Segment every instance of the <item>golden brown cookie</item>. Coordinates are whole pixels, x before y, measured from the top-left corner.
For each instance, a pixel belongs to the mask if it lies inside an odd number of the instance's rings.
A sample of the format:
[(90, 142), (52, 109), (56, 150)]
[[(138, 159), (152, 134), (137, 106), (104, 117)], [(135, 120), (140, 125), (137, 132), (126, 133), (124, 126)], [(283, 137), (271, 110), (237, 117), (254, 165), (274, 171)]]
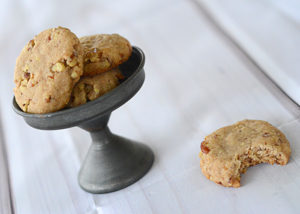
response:
[(23, 49), (16, 62), (14, 77), (15, 86), (14, 91), (16, 101), (20, 107), (24, 112), (35, 113), (44, 113), (53, 112), (62, 109), (68, 104), (72, 90), (75, 84), (80, 78), (83, 72), (83, 49), (78, 38), (67, 28), (58, 27), (46, 30), (34, 37)]
[(259, 120), (243, 120), (232, 125), (221, 128), (206, 137), (201, 146), (200, 158), (201, 158), (200, 164), (203, 174), (209, 179), (217, 183), (227, 187), (240, 187), (240, 174), (246, 172), (248, 167), (261, 163), (265, 163), (285, 165), (288, 161), (291, 153), (290, 145), (284, 134), (279, 130), (267, 122)]
[(124, 78), (122, 74), (118, 68), (113, 69), (113, 70), (93, 76), (82, 77), (78, 83), (76, 85), (73, 90), (70, 102), (68, 106), (71, 107), (75, 107), (97, 98), (113, 89), (119, 85), (119, 80)]
[(117, 34), (99, 34), (96, 35), (81, 37), (80, 40), (81, 43), (84, 48), (84, 76), (89, 76), (102, 73), (110, 70), (116, 67), (122, 63), (128, 60), (132, 52), (132, 48), (129, 42), (123, 37)]

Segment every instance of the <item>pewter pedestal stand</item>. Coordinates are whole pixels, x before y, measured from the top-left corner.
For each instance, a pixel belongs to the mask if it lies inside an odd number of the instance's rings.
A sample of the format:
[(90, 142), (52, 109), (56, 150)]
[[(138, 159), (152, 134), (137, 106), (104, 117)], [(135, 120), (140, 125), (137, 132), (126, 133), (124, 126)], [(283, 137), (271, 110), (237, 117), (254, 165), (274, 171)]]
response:
[(77, 126), (89, 132), (92, 139), (92, 143), (80, 170), (78, 178), (80, 186), (89, 193), (105, 193), (115, 191), (126, 187), (135, 182), (148, 172), (152, 165), (154, 157), (153, 153), (149, 147), (143, 144), (112, 134), (107, 125), (111, 112), (119, 107), (133, 97), (141, 87), (144, 81), (145, 75), (143, 67), (145, 60), (143, 52), (138, 47), (133, 47), (133, 53), (129, 60), (119, 67), (126, 78), (119, 86), (111, 91), (95, 100), (74, 108), (61, 110), (57, 112), (45, 114), (32, 114), (26, 113), (21, 110), (13, 98), (13, 108), (16, 113), (22, 116), (28, 125), (37, 129), (50, 130), (62, 129)]

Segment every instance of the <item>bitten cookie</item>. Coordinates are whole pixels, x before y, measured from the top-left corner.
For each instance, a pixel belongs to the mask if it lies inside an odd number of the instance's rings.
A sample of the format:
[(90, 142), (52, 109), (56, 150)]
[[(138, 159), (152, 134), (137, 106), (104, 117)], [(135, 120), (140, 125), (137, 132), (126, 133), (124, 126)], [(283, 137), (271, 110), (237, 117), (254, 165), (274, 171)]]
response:
[(16, 85), (14, 89), (15, 98), (17, 103), (24, 112), (35, 113), (47, 113), (59, 110), (65, 107), (69, 102), (72, 90), (75, 84), (80, 78), (83, 72), (83, 49), (78, 38), (68, 29), (59, 27), (46, 30), (34, 37), (23, 49), (16, 62), (14, 77), (14, 81)]
[(119, 85), (119, 80), (124, 78), (122, 74), (118, 68), (113, 69), (113, 70), (93, 76), (82, 77), (78, 83), (76, 85), (73, 90), (70, 102), (68, 106), (71, 107), (75, 107), (97, 98), (113, 89)]
[(128, 60), (132, 52), (132, 48), (129, 42), (123, 37), (117, 34), (99, 34), (96, 35), (81, 37), (80, 40), (81, 43), (84, 48), (84, 76), (89, 76), (102, 73), (110, 70), (116, 67), (122, 63)]
[(267, 122), (258, 120), (243, 120), (232, 125), (221, 128), (206, 137), (204, 141), (201, 143), (200, 164), (203, 174), (209, 179), (218, 184), (228, 187), (240, 187), (240, 174), (246, 172), (248, 167), (261, 163), (265, 163), (285, 165), (288, 161), (291, 153), (290, 145), (284, 134), (279, 130)]

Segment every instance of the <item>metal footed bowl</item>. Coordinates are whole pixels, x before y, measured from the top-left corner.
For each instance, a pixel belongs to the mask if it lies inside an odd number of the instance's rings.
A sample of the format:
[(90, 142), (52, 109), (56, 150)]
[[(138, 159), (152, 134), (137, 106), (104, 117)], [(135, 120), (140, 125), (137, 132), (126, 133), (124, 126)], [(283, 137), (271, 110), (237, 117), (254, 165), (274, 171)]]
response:
[(119, 86), (95, 100), (74, 108), (64, 109), (53, 113), (41, 114), (31, 114), (23, 112), (16, 103), (15, 98), (13, 100), (13, 108), (15, 112), (23, 117), (27, 124), (34, 128), (46, 130), (52, 130), (68, 128), (77, 126), (89, 132), (92, 139), (92, 143), (80, 170), (78, 178), (80, 186), (88, 192), (95, 193), (105, 193), (115, 191), (126, 187), (140, 179), (151, 168), (154, 158), (152, 150), (147, 146), (111, 133), (107, 125), (111, 112), (125, 103), (135, 95), (141, 87), (145, 78), (145, 73), (143, 68), (145, 61), (145, 56), (141, 49), (133, 46), (133, 53), (129, 60), (121, 65), (120, 67), (125, 79)]

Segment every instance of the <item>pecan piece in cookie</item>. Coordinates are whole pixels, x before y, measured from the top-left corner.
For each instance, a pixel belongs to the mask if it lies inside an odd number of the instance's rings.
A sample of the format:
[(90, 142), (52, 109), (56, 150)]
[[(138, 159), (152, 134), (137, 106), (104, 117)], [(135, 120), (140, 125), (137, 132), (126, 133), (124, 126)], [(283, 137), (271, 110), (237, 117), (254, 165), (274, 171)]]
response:
[(204, 154), (208, 154), (210, 150), (206, 145), (207, 144), (204, 140), (201, 144), (201, 150)]

